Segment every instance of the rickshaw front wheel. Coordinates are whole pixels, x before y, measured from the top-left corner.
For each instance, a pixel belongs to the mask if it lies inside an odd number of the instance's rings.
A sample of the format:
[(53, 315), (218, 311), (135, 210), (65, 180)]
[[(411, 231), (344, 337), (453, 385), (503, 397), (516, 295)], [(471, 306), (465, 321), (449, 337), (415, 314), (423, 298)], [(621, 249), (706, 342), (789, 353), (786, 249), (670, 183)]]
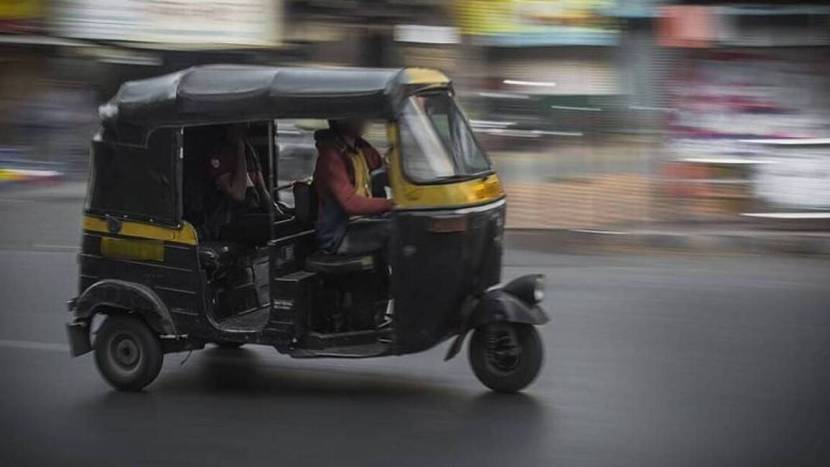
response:
[(543, 347), (538, 333), (533, 325), (520, 323), (500, 322), (484, 325), (475, 329), (468, 348), (470, 364), (477, 378), (487, 387), (497, 392), (510, 393), (518, 392), (528, 386), (537, 376), (541, 368), (543, 360)]
[(94, 346), (96, 366), (105, 380), (116, 389), (123, 391), (139, 391), (152, 382), (159, 374), (164, 359), (160, 341), (150, 328), (140, 319), (134, 316), (119, 313), (107, 316), (97, 333)]

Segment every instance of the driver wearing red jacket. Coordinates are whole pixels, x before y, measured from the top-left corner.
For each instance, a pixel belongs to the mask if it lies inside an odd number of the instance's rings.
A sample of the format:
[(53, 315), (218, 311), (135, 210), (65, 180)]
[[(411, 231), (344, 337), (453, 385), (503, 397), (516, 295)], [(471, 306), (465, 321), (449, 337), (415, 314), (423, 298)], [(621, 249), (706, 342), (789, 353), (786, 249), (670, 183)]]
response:
[(320, 248), (328, 253), (349, 254), (367, 253), (385, 247), (388, 231), (386, 223), (371, 219), (350, 222), (351, 216), (370, 216), (386, 213), (394, 207), (390, 199), (372, 197), (372, 171), (383, 168), (383, 159), (371, 145), (361, 137), (366, 125), (361, 119), (330, 120), (328, 130), (320, 130), (315, 133), (316, 145), (319, 153), (314, 174), (314, 181), (319, 201), (316, 229), (317, 238)]

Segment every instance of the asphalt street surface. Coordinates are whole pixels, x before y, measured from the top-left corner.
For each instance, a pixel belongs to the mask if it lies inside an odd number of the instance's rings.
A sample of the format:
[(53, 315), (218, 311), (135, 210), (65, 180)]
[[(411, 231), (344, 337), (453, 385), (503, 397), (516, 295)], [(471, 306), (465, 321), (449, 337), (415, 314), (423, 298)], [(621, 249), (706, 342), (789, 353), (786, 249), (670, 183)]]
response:
[(138, 466), (143, 465), (454, 466), (830, 466), (830, 261), (801, 257), (655, 255), (644, 253), (621, 255), (560, 254), (512, 249), (506, 253), (505, 277), (540, 271), (547, 275), (548, 294), (545, 303), (553, 321), (541, 329), (547, 358), (541, 377), (520, 396), (491, 395), (473, 376), (464, 354), (447, 364), (442, 361), (445, 345), (421, 354), (372, 360), (293, 360), (263, 346), (230, 351), (210, 347), (192, 354), (168, 354), (161, 375), (143, 394), (116, 393), (97, 375), (91, 355), (70, 359), (62, 325), (69, 318), (63, 303), (76, 293), (76, 255), (81, 205), (78, 197), (10, 191), (0, 193), (0, 456), (1, 466), (52, 465)]

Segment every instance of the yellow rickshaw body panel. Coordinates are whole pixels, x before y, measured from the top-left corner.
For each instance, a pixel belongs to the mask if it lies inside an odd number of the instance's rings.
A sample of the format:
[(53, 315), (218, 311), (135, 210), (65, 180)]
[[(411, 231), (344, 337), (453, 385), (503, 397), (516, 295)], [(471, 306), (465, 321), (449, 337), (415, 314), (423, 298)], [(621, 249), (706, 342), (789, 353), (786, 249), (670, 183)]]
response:
[(453, 208), (483, 204), (501, 199), (505, 196), (503, 188), (498, 176), (494, 173), (482, 178), (442, 184), (415, 184), (404, 175), (398, 141), (398, 125), (390, 122), (387, 126), (387, 137), (391, 146), (388, 163), (389, 179), (397, 209), (422, 209)]

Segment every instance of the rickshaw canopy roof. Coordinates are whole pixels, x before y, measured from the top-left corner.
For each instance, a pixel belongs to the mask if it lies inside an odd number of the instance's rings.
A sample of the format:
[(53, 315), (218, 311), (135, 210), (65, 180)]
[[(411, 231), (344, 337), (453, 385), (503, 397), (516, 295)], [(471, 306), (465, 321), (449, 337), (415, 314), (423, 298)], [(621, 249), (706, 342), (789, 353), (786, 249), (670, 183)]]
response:
[(431, 69), (409, 68), (388, 69), (275, 67), (244, 65), (207, 65), (194, 67), (153, 78), (125, 82), (114, 97), (99, 109), (102, 122), (113, 129), (136, 130), (145, 134), (156, 127), (221, 123), (281, 118), (394, 118), (399, 102), (415, 87), (449, 86), (451, 81), (442, 73)]

